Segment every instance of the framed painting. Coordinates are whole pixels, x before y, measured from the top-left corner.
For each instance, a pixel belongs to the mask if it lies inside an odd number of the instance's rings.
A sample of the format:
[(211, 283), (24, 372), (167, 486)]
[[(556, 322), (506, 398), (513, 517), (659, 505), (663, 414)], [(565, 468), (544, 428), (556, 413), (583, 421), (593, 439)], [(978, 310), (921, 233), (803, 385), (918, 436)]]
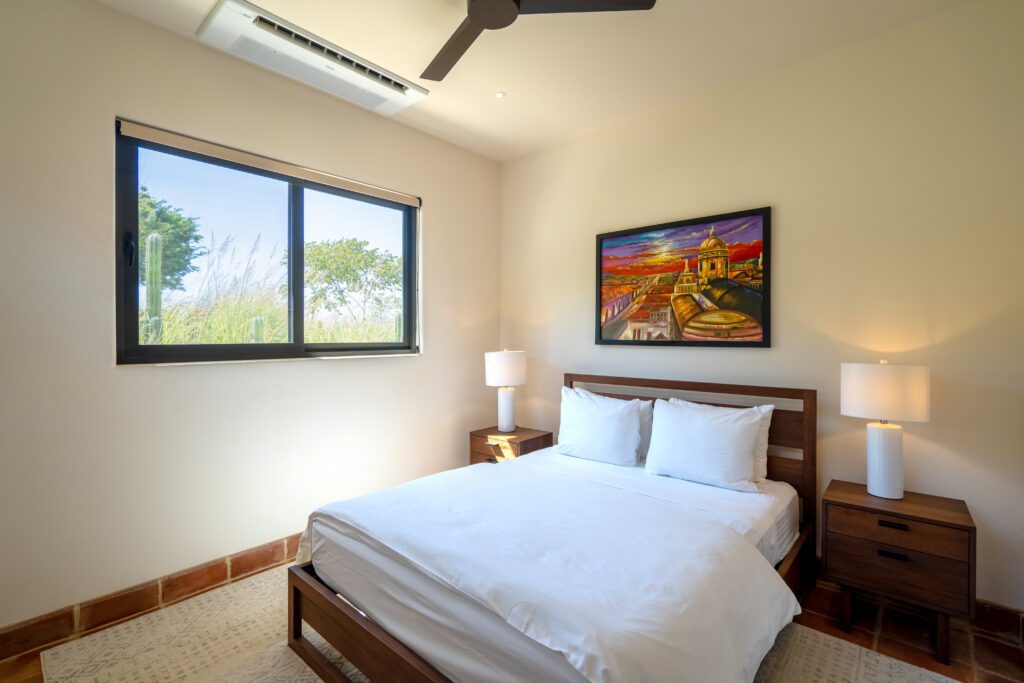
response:
[(596, 344), (612, 345), (770, 347), (770, 208), (767, 207), (600, 234), (597, 238)]

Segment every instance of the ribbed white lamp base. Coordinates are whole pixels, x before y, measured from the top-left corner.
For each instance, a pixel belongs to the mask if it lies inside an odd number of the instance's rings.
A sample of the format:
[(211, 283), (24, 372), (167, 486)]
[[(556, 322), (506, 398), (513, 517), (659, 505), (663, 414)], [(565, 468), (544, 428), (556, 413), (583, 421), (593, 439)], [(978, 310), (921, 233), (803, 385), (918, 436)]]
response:
[(903, 480), (902, 447), (902, 427), (894, 424), (877, 422), (867, 424), (867, 489), (869, 494), (879, 497), (891, 499), (900, 499), (904, 497)]
[(516, 428), (515, 423), (515, 410), (514, 387), (498, 387), (498, 432), (514, 432)]

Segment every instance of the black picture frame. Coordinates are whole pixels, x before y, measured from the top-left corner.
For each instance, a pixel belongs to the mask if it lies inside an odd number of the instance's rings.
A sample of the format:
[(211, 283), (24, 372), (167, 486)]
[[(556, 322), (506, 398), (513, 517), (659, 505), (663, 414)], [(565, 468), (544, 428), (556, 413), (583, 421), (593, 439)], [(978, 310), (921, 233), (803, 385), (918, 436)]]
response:
[[(599, 345), (743, 348), (769, 348), (771, 344), (771, 206), (705, 216), (603, 233), (596, 235), (595, 315), (595, 343)], [(605, 272), (605, 252), (609, 242), (620, 238), (700, 226), (710, 233), (714, 224), (725, 223), (731, 231), (738, 219), (761, 220), (761, 249), (757, 266), (749, 266), (749, 259), (741, 262), (742, 268), (731, 269), (730, 243), (725, 242), (725, 261), (726, 277), (709, 279), (702, 276), (703, 263), (698, 256), (698, 270), (691, 273), (695, 291), (721, 310), (732, 314), (730, 323), (699, 325), (705, 318), (697, 317), (712, 312), (701, 307), (693, 316), (685, 318), (691, 304), (680, 302), (678, 311), (676, 296), (689, 296), (698, 307), (703, 299), (693, 296), (690, 278), (682, 278), (691, 257), (679, 261), (681, 268), (644, 275), (616, 275)], [(667, 306), (644, 305), (648, 292), (655, 287), (662, 296), (670, 274), (677, 276)], [(638, 338), (638, 327), (631, 328), (629, 318), (646, 308), (658, 324), (649, 324)], [(634, 278), (659, 278), (659, 285), (645, 283), (645, 294), (637, 296), (639, 286), (625, 281)], [(603, 298), (605, 286), (634, 290), (610, 301)], [(709, 268), (723, 266), (719, 259), (706, 258)], [(755, 336), (753, 323), (760, 327), (760, 336)], [(703, 253), (721, 253), (710, 248)], [(693, 248), (687, 247), (681, 251), (693, 252)]]

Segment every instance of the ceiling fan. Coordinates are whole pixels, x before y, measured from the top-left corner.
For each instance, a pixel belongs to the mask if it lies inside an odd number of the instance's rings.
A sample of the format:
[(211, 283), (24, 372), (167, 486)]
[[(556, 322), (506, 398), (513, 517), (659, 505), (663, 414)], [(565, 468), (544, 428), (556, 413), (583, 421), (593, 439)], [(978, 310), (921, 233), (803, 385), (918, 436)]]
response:
[(538, 14), (646, 10), (652, 9), (657, 0), (467, 0), (467, 16), (420, 76), (426, 80), (441, 81), (485, 29), (494, 30), (504, 28), (512, 24), (520, 14)]

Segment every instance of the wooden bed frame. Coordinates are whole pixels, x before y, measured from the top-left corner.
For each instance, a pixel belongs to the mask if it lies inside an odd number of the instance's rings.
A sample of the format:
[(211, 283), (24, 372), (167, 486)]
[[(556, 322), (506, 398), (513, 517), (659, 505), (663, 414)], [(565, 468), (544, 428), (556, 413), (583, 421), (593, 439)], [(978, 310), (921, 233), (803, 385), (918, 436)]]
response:
[[(627, 393), (629, 388), (669, 392), (687, 392), (687, 399), (714, 405), (735, 405), (692, 398), (692, 393), (801, 401), (801, 410), (775, 408), (768, 440), (770, 445), (802, 451), (802, 459), (768, 455), (768, 478), (789, 483), (795, 488), (802, 502), (801, 532), (788, 554), (777, 567), (778, 572), (795, 593), (799, 593), (812, 582), (815, 562), (817, 495), (816, 451), (816, 390), (575, 374), (565, 374), (565, 387), (583, 384), (626, 388), (624, 392), (594, 391), (614, 398), (650, 400), (656, 396)], [(288, 645), (325, 681), (343, 683), (349, 680), (336, 665), (302, 634), (303, 620), (373, 682), (443, 683), (450, 680), (428, 662), (339, 596), (318, 577), (311, 563), (290, 567), (288, 574), (289, 617)]]

